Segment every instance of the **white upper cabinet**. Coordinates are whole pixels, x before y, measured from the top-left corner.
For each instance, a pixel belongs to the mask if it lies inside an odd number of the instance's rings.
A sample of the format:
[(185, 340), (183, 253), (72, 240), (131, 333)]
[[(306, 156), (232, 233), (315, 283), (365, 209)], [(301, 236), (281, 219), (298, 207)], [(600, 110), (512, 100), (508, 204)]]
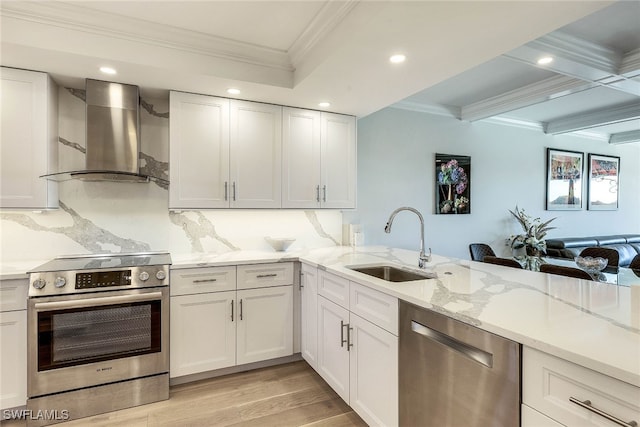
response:
[(39, 177), (57, 171), (57, 142), (58, 136), (57, 121), (57, 87), (47, 74), (43, 73), (1, 67), (0, 72), (1, 80), (0, 87), (1, 105), (0, 142), (0, 208), (50, 209), (58, 207), (57, 183)]
[(356, 117), (336, 114), (290, 108), (283, 108), (283, 199), (282, 206), (286, 208), (355, 208), (356, 188)]
[(282, 110), (281, 106), (251, 102), (231, 100), (230, 126), (230, 157), (231, 207), (240, 208), (280, 208), (281, 202)]
[(223, 208), (229, 206), (229, 99), (171, 91), (170, 96), (170, 175), (169, 208)]

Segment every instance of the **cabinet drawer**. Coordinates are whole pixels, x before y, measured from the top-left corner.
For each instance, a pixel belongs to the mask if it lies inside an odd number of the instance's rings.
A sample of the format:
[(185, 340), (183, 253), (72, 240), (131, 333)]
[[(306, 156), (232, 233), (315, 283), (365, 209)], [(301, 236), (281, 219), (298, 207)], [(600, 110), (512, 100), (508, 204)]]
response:
[[(564, 425), (595, 426), (613, 425), (602, 415), (597, 414), (596, 410), (609, 415), (627, 423), (635, 422), (640, 423), (640, 388), (597, 372), (533, 349), (525, 347), (523, 351), (523, 403), (542, 413)], [(571, 400), (579, 402), (589, 401), (592, 409), (586, 408)]]
[(236, 289), (236, 266), (226, 266), (224, 267), (210, 267), (187, 269), (179, 269), (171, 270), (170, 277), (171, 296), (180, 295), (197, 294), (210, 292), (227, 291)]
[(287, 262), (285, 263), (255, 264), (256, 265), (241, 265), (237, 266), (237, 272), (238, 278), (237, 285), (237, 289), (248, 289), (288, 285), (293, 285), (293, 262)]
[(397, 336), (398, 334), (398, 299), (354, 282), (350, 282), (350, 297), (349, 301), (350, 307), (350, 311), (386, 330)]
[(322, 270), (318, 270), (318, 294), (339, 305), (349, 310), (349, 281), (346, 279)]
[(14, 279), (10, 280), (4, 280), (0, 281), (0, 312), (7, 311), (26, 310), (27, 305), (28, 279)]

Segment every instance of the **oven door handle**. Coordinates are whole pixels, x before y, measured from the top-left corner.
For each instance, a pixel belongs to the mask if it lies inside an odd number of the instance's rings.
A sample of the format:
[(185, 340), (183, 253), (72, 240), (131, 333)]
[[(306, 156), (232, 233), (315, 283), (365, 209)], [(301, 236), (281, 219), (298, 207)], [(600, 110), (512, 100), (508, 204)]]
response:
[(74, 300), (34, 303), (34, 309), (39, 310), (69, 309), (78, 308), (91, 307), (118, 304), (139, 302), (162, 299), (162, 292), (152, 292), (140, 294), (91, 298)]

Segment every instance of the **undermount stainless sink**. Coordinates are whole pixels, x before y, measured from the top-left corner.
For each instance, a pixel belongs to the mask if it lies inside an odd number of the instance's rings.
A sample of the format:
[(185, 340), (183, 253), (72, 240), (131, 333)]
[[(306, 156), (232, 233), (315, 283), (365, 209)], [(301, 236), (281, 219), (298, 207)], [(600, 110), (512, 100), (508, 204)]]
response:
[(359, 267), (353, 266), (348, 268), (354, 271), (385, 280), (393, 282), (403, 282), (437, 278), (437, 274), (428, 272), (420, 272), (404, 269), (389, 265), (371, 265), (369, 266), (363, 266)]

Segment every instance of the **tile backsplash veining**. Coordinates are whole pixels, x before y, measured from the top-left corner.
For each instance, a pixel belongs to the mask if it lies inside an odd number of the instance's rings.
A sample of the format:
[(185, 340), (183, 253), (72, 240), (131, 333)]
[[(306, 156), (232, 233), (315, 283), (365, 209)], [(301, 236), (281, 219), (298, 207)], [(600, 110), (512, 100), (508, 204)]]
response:
[[(156, 181), (146, 184), (102, 182), (87, 182), (72, 180), (59, 183), (60, 209), (38, 213), (18, 210), (0, 210), (0, 263), (4, 264), (35, 260), (44, 260), (67, 254), (168, 250), (176, 254), (220, 253), (242, 250), (274, 251), (265, 240), (265, 236), (290, 236), (296, 238), (291, 250), (335, 246), (340, 244), (342, 233), (342, 212), (333, 210), (320, 211), (288, 210), (195, 210), (172, 212), (168, 211), (168, 185)], [(169, 137), (169, 112), (168, 99), (142, 99), (141, 104), (141, 172), (168, 179)], [(81, 169), (85, 163), (85, 90), (59, 87), (59, 171)]]

